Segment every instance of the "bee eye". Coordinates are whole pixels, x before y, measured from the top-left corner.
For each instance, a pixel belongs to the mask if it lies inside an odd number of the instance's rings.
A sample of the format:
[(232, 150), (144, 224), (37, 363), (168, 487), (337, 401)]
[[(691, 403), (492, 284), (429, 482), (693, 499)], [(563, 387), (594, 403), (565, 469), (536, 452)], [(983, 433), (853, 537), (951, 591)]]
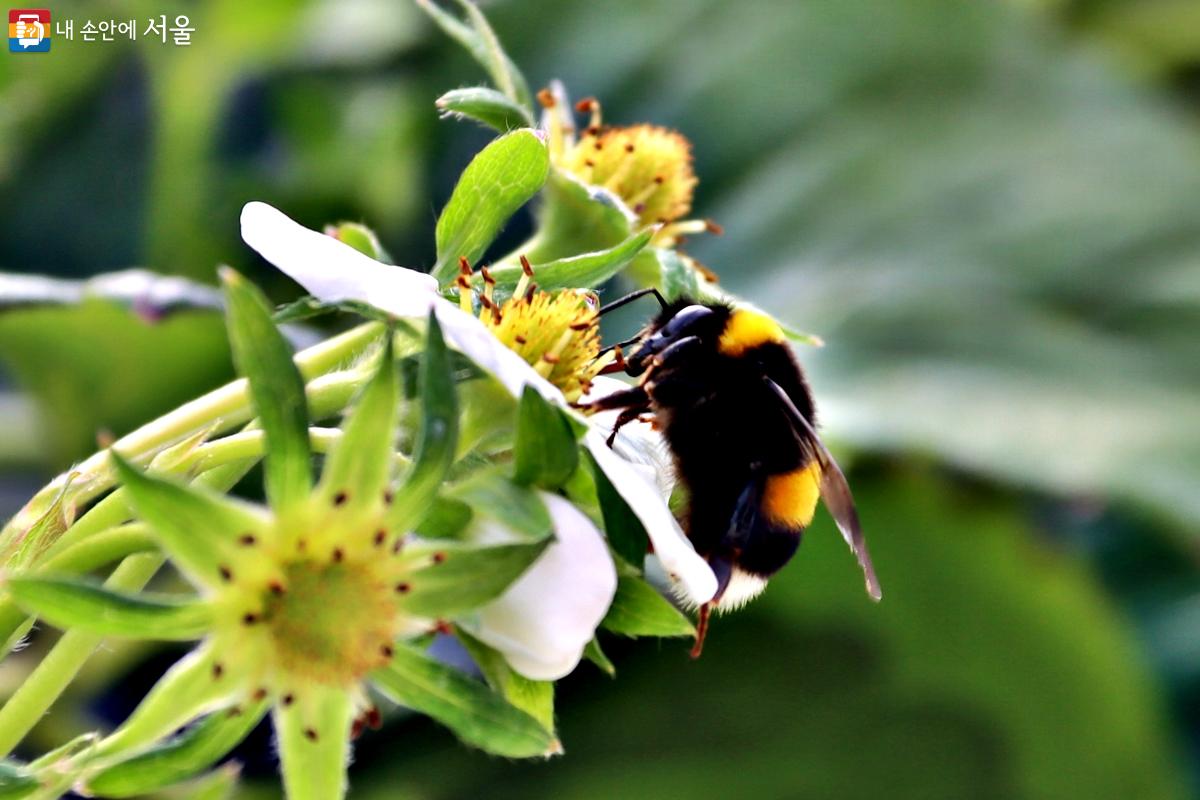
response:
[(711, 316), (713, 313), (712, 309), (702, 305), (691, 305), (682, 309), (671, 318), (661, 330), (663, 338), (674, 340), (691, 331), (697, 324)]

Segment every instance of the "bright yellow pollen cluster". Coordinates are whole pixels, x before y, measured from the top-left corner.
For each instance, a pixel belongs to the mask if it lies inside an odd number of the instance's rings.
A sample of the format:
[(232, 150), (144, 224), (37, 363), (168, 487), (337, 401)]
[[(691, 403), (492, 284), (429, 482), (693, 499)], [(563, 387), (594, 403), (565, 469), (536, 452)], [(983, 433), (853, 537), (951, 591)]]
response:
[(651, 125), (636, 125), (627, 127), (589, 126), (576, 145), (564, 154), (563, 167), (587, 183), (602, 186), (620, 197), (638, 217), (640, 224), (669, 223), (689, 213), (697, 179), (693, 171), (690, 142), (678, 132)]
[[(590, 389), (592, 380), (612, 358), (600, 356), (599, 301), (594, 293), (586, 290), (540, 291), (532, 280), (535, 273), (523, 255), (521, 261), (524, 272), (511, 297), (499, 304), (494, 300), (495, 280), (486, 267), (482, 268), (483, 291), (479, 296), (479, 318), (504, 345), (515, 352), (542, 376), (562, 391), (568, 402), (575, 402)], [(460, 303), (464, 310), (471, 311), (473, 271), (464, 261), (458, 282)]]

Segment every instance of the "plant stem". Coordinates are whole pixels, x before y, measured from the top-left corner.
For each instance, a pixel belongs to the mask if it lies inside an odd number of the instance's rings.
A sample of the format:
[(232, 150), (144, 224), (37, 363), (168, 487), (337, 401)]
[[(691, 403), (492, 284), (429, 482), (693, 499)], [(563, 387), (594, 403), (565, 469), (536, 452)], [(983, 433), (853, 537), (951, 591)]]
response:
[[(138, 461), (201, 430), (218, 425), (218, 430), (224, 430), (249, 420), (252, 414), (246, 380), (240, 379), (186, 404), (119, 439), (112, 447), (126, 457)], [(85, 504), (112, 485), (113, 478), (107, 451), (100, 451), (67, 473), (62, 474), (41, 490), (0, 532), (0, 543), (19, 534), (37, 521), (54, 500), (73, 472), (77, 477), (70, 487), (70, 501), (76, 505)], [(385, 327), (381, 323), (372, 322), (360, 326), (305, 350), (296, 356), (296, 363), (305, 379), (310, 381), (353, 359), (381, 335)]]
[[(0, 754), (8, 755), (35, 725), (71, 682), (87, 660), (103, 640), (104, 636), (75, 629), (67, 631), (0, 710)], [(162, 555), (145, 553), (127, 557), (115, 570), (105, 584), (109, 588), (135, 592), (145, 585), (164, 562)]]
[[(95, 634), (73, 630), (65, 633), (48, 654), (0, 710), (0, 754), (7, 754), (18, 744), (69, 684), (104, 638)], [(110, 588), (134, 592), (143, 587), (165, 560), (160, 553), (138, 553), (125, 558), (112, 573), (106, 584)], [(227, 492), (258, 460), (252, 458), (225, 463), (197, 477), (192, 483)], [(8, 600), (8, 609), (19, 612)]]

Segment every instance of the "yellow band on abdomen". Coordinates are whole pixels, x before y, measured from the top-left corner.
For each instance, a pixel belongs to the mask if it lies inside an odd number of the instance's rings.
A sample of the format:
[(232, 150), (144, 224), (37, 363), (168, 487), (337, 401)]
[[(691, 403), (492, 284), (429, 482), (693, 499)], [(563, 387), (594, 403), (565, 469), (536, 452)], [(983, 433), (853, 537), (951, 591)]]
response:
[(775, 524), (792, 528), (805, 528), (811, 523), (820, 494), (819, 486), (821, 475), (818, 463), (814, 460), (807, 465), (791, 472), (768, 476), (763, 493), (762, 505), (764, 514), (769, 521)]

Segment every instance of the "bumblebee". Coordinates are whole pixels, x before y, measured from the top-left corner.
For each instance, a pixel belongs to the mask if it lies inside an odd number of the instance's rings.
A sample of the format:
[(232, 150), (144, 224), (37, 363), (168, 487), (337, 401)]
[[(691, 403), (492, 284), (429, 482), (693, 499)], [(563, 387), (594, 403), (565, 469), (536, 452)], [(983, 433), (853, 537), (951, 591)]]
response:
[[(707, 560), (718, 580), (717, 594), (701, 607), (693, 656), (699, 656), (711, 610), (736, 609), (760, 593), (769, 579), (792, 558), (822, 498), (863, 571), (869, 596), (879, 601), (881, 592), (845, 477), (817, 434), (814, 401), (803, 373), (777, 323), (755, 310), (683, 299), (668, 303), (655, 290), (644, 290), (607, 305), (602, 313), (652, 291), (662, 306), (661, 313), (632, 340), (614, 346), (619, 357), (611, 369), (639, 379), (637, 384), (583, 405), (588, 411), (620, 410), (609, 439), (610, 446), (620, 427), (646, 415), (662, 430), (674, 460), (677, 479), (687, 491), (687, 507), (681, 522), (697, 552)], [(628, 358), (620, 358), (621, 347), (630, 347)]]

